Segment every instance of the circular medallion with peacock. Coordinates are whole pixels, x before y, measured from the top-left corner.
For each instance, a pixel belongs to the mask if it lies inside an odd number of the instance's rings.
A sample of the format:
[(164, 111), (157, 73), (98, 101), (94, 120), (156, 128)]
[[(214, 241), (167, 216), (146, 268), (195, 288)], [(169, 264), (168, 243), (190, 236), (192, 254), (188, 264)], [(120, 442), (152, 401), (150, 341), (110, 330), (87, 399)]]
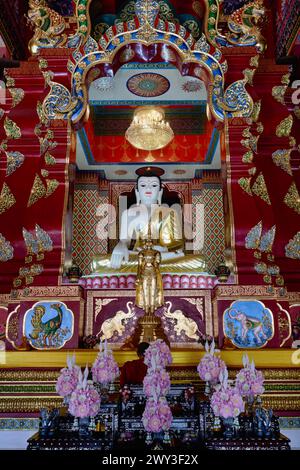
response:
[(160, 96), (168, 91), (170, 87), (170, 83), (168, 79), (160, 74), (154, 73), (141, 73), (133, 76), (127, 81), (127, 87), (130, 92), (138, 96), (147, 98)]

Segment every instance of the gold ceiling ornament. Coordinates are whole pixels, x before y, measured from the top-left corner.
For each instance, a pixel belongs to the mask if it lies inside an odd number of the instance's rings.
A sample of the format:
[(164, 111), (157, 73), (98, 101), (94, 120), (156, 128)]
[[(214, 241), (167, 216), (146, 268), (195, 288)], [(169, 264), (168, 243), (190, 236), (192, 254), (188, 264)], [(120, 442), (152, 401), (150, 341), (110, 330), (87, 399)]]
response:
[(285, 253), (286, 257), (294, 259), (300, 259), (300, 232), (297, 232), (295, 235), (289, 242), (285, 247)]
[(287, 85), (281, 85), (279, 86), (274, 86), (272, 89), (272, 95), (276, 101), (277, 101), (282, 104), (284, 104), (284, 97), (287, 89)]
[(289, 115), (289, 116), (280, 122), (276, 129), (276, 133), (277, 137), (289, 137), (292, 129), (293, 123), (293, 119), (292, 115)]
[(29, 198), (28, 202), (27, 207), (29, 207), (36, 203), (39, 199), (45, 196), (47, 192), (46, 188), (38, 174), (36, 174), (34, 181)]
[(59, 182), (55, 179), (46, 179), (47, 189), (45, 197), (49, 197), (57, 188), (59, 186)]
[(24, 90), (20, 88), (8, 88), (8, 92), (9, 92), (13, 100), (12, 105), (13, 108), (17, 106), (24, 98), (25, 94)]
[(8, 185), (4, 182), (3, 184), (0, 196), (0, 214), (4, 213), (7, 210), (15, 204), (16, 200)]
[(290, 187), (284, 199), (284, 203), (289, 207), (292, 209), (294, 209), (299, 215), (300, 213), (300, 197), (295, 183), (293, 182)]
[(125, 133), (125, 137), (131, 145), (138, 149), (151, 151), (163, 148), (173, 140), (174, 134), (168, 122), (166, 122), (164, 112), (162, 108), (155, 106), (144, 106), (136, 108), (134, 114), (133, 121)]
[(296, 147), (297, 142), (296, 141), (296, 140), (292, 135), (289, 139), (289, 144), (292, 149), (295, 147)]
[(279, 167), (287, 173), (292, 176), (292, 171), (290, 161), (291, 149), (289, 150), (283, 149), (285, 150), (279, 150), (275, 151), (272, 155), (272, 159), (275, 165)]
[(6, 135), (8, 139), (18, 139), (22, 136), (20, 128), (17, 126), (15, 122), (10, 119), (6, 117), (4, 123), (4, 127)]
[(252, 118), (254, 122), (256, 122), (258, 121), (261, 109), (261, 107), (262, 101), (260, 100), (256, 102), (255, 102), (253, 106)]
[(240, 186), (247, 194), (252, 196), (252, 193), (250, 185), (251, 181), (251, 177), (245, 178), (245, 177), (238, 179), (238, 183)]
[(261, 171), (258, 176), (256, 180), (251, 189), (252, 189), (252, 193), (258, 196), (259, 197), (269, 205), (271, 205), (271, 203), (268, 192), (264, 177)]

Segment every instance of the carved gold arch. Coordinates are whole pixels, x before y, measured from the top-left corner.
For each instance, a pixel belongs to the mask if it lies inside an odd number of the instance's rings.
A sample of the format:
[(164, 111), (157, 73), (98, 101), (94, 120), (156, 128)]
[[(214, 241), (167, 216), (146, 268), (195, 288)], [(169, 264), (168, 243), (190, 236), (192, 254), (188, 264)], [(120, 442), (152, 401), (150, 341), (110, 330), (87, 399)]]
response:
[(136, 18), (126, 23), (119, 23), (108, 29), (97, 43), (90, 35), (90, 24), (88, 9), (91, 0), (76, 0), (78, 27), (76, 34), (68, 40), (68, 46), (75, 49), (68, 63), (68, 70), (72, 74), (71, 83), (71, 91), (66, 87), (54, 81), (48, 75), (48, 82), (50, 90), (43, 103), (43, 111), (46, 119), (70, 119), (75, 126), (79, 125), (88, 108), (88, 99), (87, 76), (94, 67), (102, 67), (103, 76), (112, 76), (117, 56), (123, 48), (139, 45), (146, 50), (151, 47), (164, 45), (169, 50), (174, 52), (177, 58), (175, 65), (185, 69), (185, 75), (197, 76), (194, 68), (202, 69), (201, 78), (206, 84), (208, 92), (208, 103), (211, 113), (216, 120), (222, 121), (227, 117), (250, 117), (253, 110), (253, 102), (245, 87), (247, 78), (234, 82), (225, 91), (225, 75), (227, 71), (227, 64), (215, 42), (219, 9), (219, 0), (206, 0), (207, 7), (206, 16), (206, 33), (196, 43), (191, 35), (184, 27), (159, 19), (159, 6), (154, 0), (140, 0), (136, 2)]

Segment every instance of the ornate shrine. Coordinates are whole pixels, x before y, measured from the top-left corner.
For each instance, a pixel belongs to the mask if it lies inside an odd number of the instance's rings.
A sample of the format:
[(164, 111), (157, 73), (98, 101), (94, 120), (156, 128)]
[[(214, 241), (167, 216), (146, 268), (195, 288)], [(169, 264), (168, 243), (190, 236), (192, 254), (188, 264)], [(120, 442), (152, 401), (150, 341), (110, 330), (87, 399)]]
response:
[[(299, 417), (300, 404), (300, 380), (298, 347), (300, 339), (300, 244), (299, 110), (294, 84), (299, 70), (299, 61), (286, 66), (284, 58), (297, 55), (297, 2), (291, 2), (289, 11), (282, 1), (275, 7), (270, 0), (252, 2), (207, 0), (180, 2), (130, 1), (126, 3), (89, 0), (70, 0), (63, 5), (53, 0), (29, 0), (25, 30), (2, 34), (9, 50), (14, 41), (28, 44), (29, 52), (19, 51), (20, 66), (4, 69), (5, 92), (0, 101), (0, 148), (1, 152), (0, 197), (0, 337), (3, 349), (0, 353), (0, 426), (21, 415), (25, 419), (36, 419), (40, 407), (57, 405), (62, 400), (55, 394), (54, 383), (70, 349), (77, 350), (78, 364), (92, 363), (96, 354), (91, 347), (99, 338), (108, 339), (119, 365), (134, 357), (135, 333), (144, 312), (136, 303), (137, 273), (123, 259), (122, 268), (98, 270), (90, 268), (95, 255), (110, 258), (121, 238), (121, 213), (136, 203), (137, 172), (148, 167), (161, 170), (163, 189), (161, 204), (178, 208), (184, 232), (184, 255), (191, 259), (203, 256), (206, 264), (193, 270), (160, 260), (164, 303), (155, 311), (173, 352), (172, 381), (199, 382), (195, 367), (203, 353), (203, 338), (214, 338), (232, 373), (240, 366), (243, 350), (247, 349), (265, 375), (267, 386), (262, 400), (283, 416)], [(127, 142), (125, 136), (136, 108), (149, 105), (161, 106), (174, 134), (173, 140), (165, 148), (150, 151), (136, 148)], [(17, 21), (12, 11), (7, 20), (13, 26)], [(4, 11), (0, 15), (0, 24), (4, 23)], [(289, 31), (279, 23), (292, 25)]]

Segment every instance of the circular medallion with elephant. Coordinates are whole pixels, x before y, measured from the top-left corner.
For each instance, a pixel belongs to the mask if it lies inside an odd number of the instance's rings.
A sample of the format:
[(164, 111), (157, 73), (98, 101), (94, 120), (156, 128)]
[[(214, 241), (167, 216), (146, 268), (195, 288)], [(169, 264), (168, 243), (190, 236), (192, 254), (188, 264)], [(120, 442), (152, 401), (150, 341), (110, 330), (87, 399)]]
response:
[(165, 77), (159, 74), (155, 73), (142, 73), (132, 76), (127, 82), (127, 87), (130, 92), (138, 96), (143, 97), (156, 97), (161, 95), (165, 93), (169, 90), (170, 86), (169, 80)]

